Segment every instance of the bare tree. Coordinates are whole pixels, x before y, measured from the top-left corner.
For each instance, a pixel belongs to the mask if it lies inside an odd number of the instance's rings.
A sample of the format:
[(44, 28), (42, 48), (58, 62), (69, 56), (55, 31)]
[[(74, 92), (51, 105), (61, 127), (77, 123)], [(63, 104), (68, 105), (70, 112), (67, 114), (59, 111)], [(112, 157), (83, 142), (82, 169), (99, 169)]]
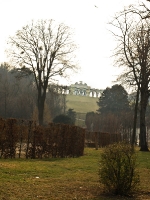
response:
[(44, 103), (46, 98), (46, 93), (48, 85), (50, 80), (55, 77), (60, 76), (66, 77), (67, 73), (71, 71), (76, 69), (74, 52), (76, 48), (72, 40), (72, 35), (69, 27), (63, 24), (56, 25), (53, 20), (40, 20), (32, 23), (24, 27), (16, 33), (14, 37), (10, 37), (8, 42), (11, 46), (11, 49), (8, 51), (9, 55), (12, 59), (13, 64), (19, 69), (25, 71), (26, 73), (31, 72), (33, 73), (38, 93), (37, 99), (38, 115), (39, 124), (43, 124)]
[(118, 44), (115, 50), (116, 65), (121, 67), (125, 67), (125, 72), (123, 72), (124, 79), (132, 86), (136, 86), (137, 90), (140, 94), (140, 151), (148, 151), (148, 148), (146, 138), (146, 123), (145, 118), (146, 110), (148, 102), (148, 99), (150, 95), (150, 24), (148, 18), (146, 18), (146, 11), (136, 9), (130, 6), (130, 7), (117, 15), (114, 20), (111, 24), (119, 30), (112, 31), (116, 39)]

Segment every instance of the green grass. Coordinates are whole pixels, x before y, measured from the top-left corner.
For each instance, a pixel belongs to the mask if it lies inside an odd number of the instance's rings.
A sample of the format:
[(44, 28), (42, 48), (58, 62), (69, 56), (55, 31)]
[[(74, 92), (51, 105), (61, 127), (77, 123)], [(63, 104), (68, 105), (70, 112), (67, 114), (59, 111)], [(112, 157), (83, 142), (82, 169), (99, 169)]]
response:
[(75, 124), (82, 127), (85, 127), (85, 122), (84, 122), (86, 115), (87, 112), (93, 112), (91, 111), (96, 112), (98, 109), (98, 107), (96, 102), (98, 101), (98, 98), (82, 96), (72, 95), (67, 95), (66, 99), (67, 101), (67, 109), (72, 108), (70, 109), (74, 109), (74, 110), (77, 114), (77, 118)]
[(77, 112), (81, 113), (85, 113), (93, 111), (94, 111), (95, 113), (98, 108), (97, 103), (96, 103), (98, 100), (98, 98), (90, 97), (83, 96), (71, 95), (67, 95), (66, 99), (67, 101), (67, 107), (68, 109), (71, 108), (75, 110)]
[[(51, 159), (47, 160), (45, 159), (41, 160), (7, 159), (0, 159), (0, 200), (33, 200), (37, 199), (48, 200), (74, 200), (86, 199), (93, 200), (104, 200), (119, 199), (119, 200), (132, 198), (118, 197), (106, 195), (103, 191), (103, 187), (99, 184), (98, 177), (98, 163), (102, 149), (97, 150), (88, 148), (85, 148), (84, 156), (77, 158)], [(140, 190), (138, 192), (135, 199), (139, 199), (143, 200), (150, 199), (150, 183), (150, 153), (137, 151), (138, 153), (138, 168), (140, 172), (141, 182)]]

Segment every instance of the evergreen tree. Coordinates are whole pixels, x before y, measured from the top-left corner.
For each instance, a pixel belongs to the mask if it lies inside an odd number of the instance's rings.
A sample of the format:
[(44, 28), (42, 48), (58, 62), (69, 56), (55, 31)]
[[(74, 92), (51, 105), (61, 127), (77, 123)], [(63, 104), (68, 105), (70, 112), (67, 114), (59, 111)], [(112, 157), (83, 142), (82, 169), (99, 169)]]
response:
[(119, 85), (115, 84), (117, 85), (113, 85), (110, 89), (109, 87), (104, 90), (102, 95), (99, 99), (97, 103), (99, 107), (99, 109), (97, 111), (101, 114), (107, 114), (109, 113), (118, 114), (120, 113), (129, 111), (129, 107), (128, 94), (124, 88), (123, 86)]

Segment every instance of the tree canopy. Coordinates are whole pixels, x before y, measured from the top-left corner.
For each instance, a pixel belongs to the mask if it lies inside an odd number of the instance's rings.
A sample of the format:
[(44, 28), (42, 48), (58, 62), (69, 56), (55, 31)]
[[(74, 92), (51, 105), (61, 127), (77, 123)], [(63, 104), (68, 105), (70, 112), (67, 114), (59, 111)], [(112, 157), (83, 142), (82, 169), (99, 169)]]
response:
[(129, 107), (128, 94), (124, 88), (123, 86), (119, 85), (115, 84), (117, 85), (113, 85), (110, 89), (109, 87), (104, 90), (101, 97), (99, 99), (97, 103), (99, 107), (99, 109), (97, 111), (102, 114), (106, 114), (110, 113), (117, 114), (126, 111), (126, 112), (129, 111)]

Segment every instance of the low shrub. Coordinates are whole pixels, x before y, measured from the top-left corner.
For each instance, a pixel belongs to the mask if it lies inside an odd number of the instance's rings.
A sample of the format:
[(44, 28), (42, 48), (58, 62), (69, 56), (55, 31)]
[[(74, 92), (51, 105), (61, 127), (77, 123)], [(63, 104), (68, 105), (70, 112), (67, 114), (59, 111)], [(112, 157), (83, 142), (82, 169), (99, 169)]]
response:
[(61, 114), (57, 116), (53, 119), (53, 123), (57, 123), (66, 124), (72, 124), (72, 121), (70, 117), (66, 115), (62, 114)]
[(101, 154), (101, 159), (99, 165), (99, 179), (102, 184), (104, 184), (104, 188), (105, 188), (107, 192), (112, 193), (116, 195), (128, 195), (132, 193), (137, 187), (139, 183), (139, 176), (138, 172), (136, 168), (137, 164), (136, 163), (136, 153), (133, 149), (130, 144), (123, 142), (118, 143), (112, 144), (104, 148), (103, 152)]

